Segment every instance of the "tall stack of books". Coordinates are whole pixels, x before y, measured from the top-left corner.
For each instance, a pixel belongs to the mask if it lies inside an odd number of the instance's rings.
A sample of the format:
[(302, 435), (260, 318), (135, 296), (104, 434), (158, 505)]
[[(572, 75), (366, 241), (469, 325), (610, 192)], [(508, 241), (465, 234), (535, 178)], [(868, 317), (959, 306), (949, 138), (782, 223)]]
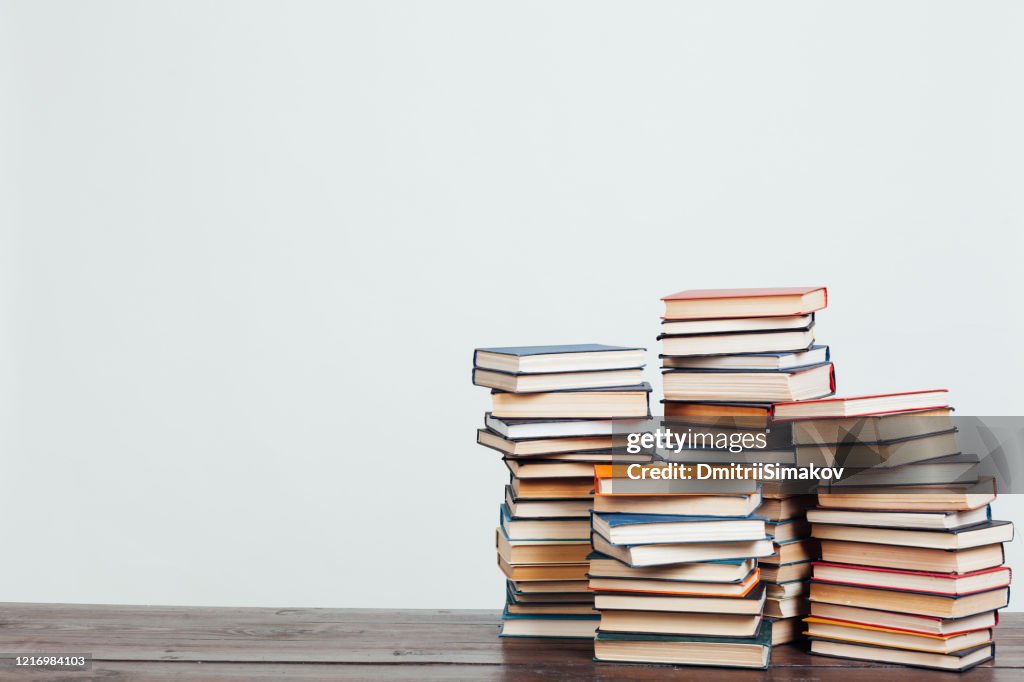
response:
[[(695, 466), (764, 462), (792, 465), (794, 456), (789, 431), (772, 432), (769, 419), (773, 402), (819, 398), (834, 392), (834, 377), (827, 347), (814, 345), (814, 312), (827, 306), (825, 288), (684, 291), (664, 298), (666, 312), (659, 338), (662, 343), (665, 428), (690, 438), (684, 446), (677, 442), (661, 451), (661, 468), (691, 467), (691, 478), (664, 483), (661, 473), (651, 481), (633, 481), (614, 469), (599, 467), (592, 523), (595, 554), (591, 560), (590, 579), (601, 621), (594, 645), (597, 660), (759, 668), (767, 667), (773, 638), (771, 625), (763, 619), (766, 591), (758, 569), (759, 557), (773, 561), (777, 576), (788, 577), (781, 569), (794, 561), (792, 551), (781, 549), (803, 542), (805, 527), (786, 523), (798, 517), (804, 506), (781, 495), (763, 501), (756, 480), (693, 481), (692, 471)], [(756, 512), (762, 501), (780, 545), (768, 537), (765, 517)], [(779, 592), (775, 598), (788, 606), (799, 595)]]
[(818, 493), (818, 508), (808, 511), (812, 535), (821, 542), (821, 560), (814, 562), (810, 593), (811, 613), (805, 623), (814, 654), (952, 671), (968, 670), (994, 656), (993, 629), (997, 621), (997, 610), (1007, 605), (1011, 577), (1001, 545), (1014, 537), (1012, 523), (991, 520), (989, 505), (995, 497), (994, 482), (977, 476), (977, 456), (960, 453), (946, 390), (852, 397), (775, 406), (778, 419), (792, 419), (798, 462), (843, 466), (852, 472)]
[(641, 383), (646, 349), (592, 344), (576, 345), (482, 348), (474, 353), (473, 384), (491, 388), (492, 405), (477, 436), (478, 443), (500, 452), (510, 474), (496, 532), (498, 564), (506, 579), (506, 605), (501, 636), (593, 638), (598, 619), (586, 578), (591, 547), (589, 522), (595, 463), (613, 461), (613, 426), (617, 418), (643, 423), (649, 415), (649, 385)]

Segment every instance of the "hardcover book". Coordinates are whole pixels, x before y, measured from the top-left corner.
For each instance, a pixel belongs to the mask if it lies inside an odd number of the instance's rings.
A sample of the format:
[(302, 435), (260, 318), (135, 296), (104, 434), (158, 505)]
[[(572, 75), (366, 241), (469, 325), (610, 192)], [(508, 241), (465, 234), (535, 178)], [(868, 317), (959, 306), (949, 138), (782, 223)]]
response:
[(1005, 587), (963, 596), (950, 596), (836, 584), (811, 580), (810, 601), (829, 603), (868, 609), (891, 610), (903, 613), (941, 618), (962, 618), (1003, 608), (1008, 604), (1009, 589)]
[(645, 348), (614, 346), (599, 344), (573, 344), (569, 345), (556, 345), (482, 348), (474, 350), (473, 367), (515, 374), (529, 374), (563, 372), (576, 372), (642, 368), (645, 361)]
[(622, 387), (634, 386), (642, 382), (642, 369), (606, 370), (594, 370), (578, 372), (563, 372), (539, 374), (519, 374), (477, 368), (473, 369), (473, 384), (480, 386), (515, 393), (534, 393), (552, 391), (575, 390), (593, 388)]
[(987, 644), (975, 649), (970, 649), (945, 655), (932, 653), (919, 652), (887, 647), (869, 646), (822, 639), (813, 639), (811, 643), (811, 654), (886, 663), (890, 663), (936, 670), (963, 672), (989, 660), (994, 656), (995, 644)]
[(758, 372), (702, 369), (669, 369), (663, 371), (664, 396), (669, 400), (694, 401), (736, 400), (757, 402), (802, 401), (829, 395), (835, 391), (834, 369), (830, 362), (819, 365), (800, 369)]
[(770, 659), (772, 639), (770, 622), (762, 621), (757, 633), (749, 638), (698, 636), (626, 634), (598, 631), (595, 641), (595, 661), (654, 663), (666, 664), (767, 669)]
[(825, 308), (827, 304), (827, 291), (825, 287), (793, 287), (785, 288), (708, 289), (682, 291), (663, 297), (666, 320), (706, 319), (785, 316), (806, 314)]
[(998, 566), (962, 574), (939, 573), (922, 571), (911, 571), (825, 562), (814, 562), (813, 578), (818, 581), (884, 589), (893, 589), (950, 596), (961, 596), (1009, 586), (1011, 577), (1010, 566)]
[(615, 610), (710, 613), (751, 615), (760, 615), (766, 598), (764, 585), (758, 585), (743, 595), (736, 597), (726, 597), (695, 595), (676, 595), (613, 593), (599, 592), (595, 594), (595, 607), (599, 610)]
[(876, 543), (843, 541), (823, 539), (819, 541), (821, 560), (833, 563), (840, 563), (906, 570), (951, 573), (968, 573), (1002, 565), (1005, 558), (1002, 544), (998, 543), (954, 551), (942, 549), (889, 545)]
[(756, 517), (742, 518), (687, 516), (652, 514), (596, 513), (592, 516), (593, 529), (613, 544), (620, 545), (741, 541), (761, 540), (766, 537), (764, 520)]
[(626, 388), (591, 389), (541, 393), (518, 394), (492, 390), (492, 414), (499, 418), (587, 418), (604, 419), (618, 417), (643, 417), (649, 414), (648, 398), (651, 388), (649, 383)]
[(830, 361), (829, 346), (813, 345), (809, 349), (787, 352), (766, 352), (735, 354), (692, 356), (682, 356), (660, 355), (663, 368), (676, 368), (748, 370), (776, 371), (786, 369), (795, 369), (809, 367)]
[(784, 402), (778, 401), (773, 408), (773, 417), (778, 420), (868, 416), (917, 410), (945, 409), (949, 407), (948, 389), (934, 389), (928, 390), (846, 397), (824, 398), (812, 400), (800, 400)]
[(670, 357), (705, 356), (727, 356), (749, 353), (793, 353), (809, 351), (814, 342), (814, 333), (812, 327), (801, 330), (768, 331), (745, 333), (731, 333), (692, 335), (670, 335), (662, 334), (658, 338), (662, 345), (662, 355)]

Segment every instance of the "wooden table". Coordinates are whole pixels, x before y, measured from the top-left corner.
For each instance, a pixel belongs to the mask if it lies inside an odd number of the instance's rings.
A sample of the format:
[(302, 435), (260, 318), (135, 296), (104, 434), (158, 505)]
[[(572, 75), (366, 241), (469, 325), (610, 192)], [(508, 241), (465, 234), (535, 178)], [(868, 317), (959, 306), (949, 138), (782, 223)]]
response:
[(581, 640), (498, 639), (498, 611), (228, 608), (121, 606), (0, 603), (0, 652), (4, 654), (87, 653), (94, 657), (88, 672), (32, 672), (4, 660), (0, 680), (129, 680), (158, 681), (191, 679), (216, 681), (303, 680), (496, 680), (569, 679), (632, 680), (699, 679), (705, 682), (720, 680), (841, 680), (845, 682), (886, 682), (890, 680), (946, 679), (1015, 681), (1024, 679), (1024, 614), (1005, 614), (997, 631), (997, 660), (962, 676), (904, 668), (885, 669), (836, 659), (810, 656), (791, 646), (776, 647), (769, 672), (593, 663), (591, 641)]

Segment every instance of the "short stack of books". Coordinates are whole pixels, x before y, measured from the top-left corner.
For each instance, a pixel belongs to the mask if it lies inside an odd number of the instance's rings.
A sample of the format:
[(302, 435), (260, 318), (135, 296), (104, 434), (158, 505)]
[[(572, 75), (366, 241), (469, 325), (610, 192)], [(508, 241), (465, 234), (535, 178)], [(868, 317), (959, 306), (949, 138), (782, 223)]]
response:
[(818, 507), (807, 512), (812, 536), (821, 542), (821, 560), (814, 562), (810, 592), (811, 612), (805, 623), (813, 654), (952, 671), (968, 670), (994, 655), (993, 630), (999, 609), (1007, 606), (1011, 571), (1005, 564), (1002, 544), (1013, 538), (1012, 523), (991, 520), (988, 504), (996, 497), (992, 479), (977, 479), (977, 458), (959, 452), (946, 390), (935, 390), (826, 400), (775, 406), (778, 419), (792, 419), (798, 460), (847, 467), (854, 473), (818, 492)]
[[(757, 561), (767, 558), (776, 578), (785, 565), (812, 559), (802, 550), (807, 527), (795, 520), (804, 507), (781, 496), (765, 501), (772, 524), (756, 511), (761, 502), (757, 480), (704, 482), (688, 490), (689, 481), (674, 481), (671, 487), (651, 485), (649, 496), (617, 472), (599, 468), (593, 522), (594, 557), (589, 572), (602, 622), (594, 644), (597, 660), (739, 667), (767, 667), (774, 630), (763, 617), (768, 587), (761, 579)], [(665, 425), (690, 436), (690, 445), (659, 451), (664, 467), (763, 462), (793, 465), (794, 457), (790, 433), (772, 431), (769, 419), (773, 402), (824, 397), (834, 392), (834, 376), (827, 347), (814, 345), (814, 312), (827, 306), (826, 289), (815, 288), (684, 291), (664, 298), (666, 309), (661, 332)], [(773, 582), (776, 602), (794, 615), (802, 594)], [(794, 630), (789, 617), (781, 631)], [(777, 534), (778, 546), (767, 534)]]
[(491, 388), (492, 405), (477, 436), (478, 443), (500, 452), (511, 474), (495, 535), (499, 566), (506, 577), (506, 603), (501, 634), (505, 636), (593, 638), (598, 619), (587, 582), (594, 463), (613, 461), (613, 427), (617, 417), (644, 422), (649, 415), (649, 386), (641, 382), (646, 350), (596, 344), (577, 345), (483, 348), (474, 353), (473, 384)]
[[(594, 553), (590, 558), (589, 580), (601, 619), (595, 642), (595, 659), (602, 661), (761, 668), (768, 666), (772, 632), (762, 619), (766, 588), (759, 581), (756, 557), (772, 553), (772, 544), (765, 534), (765, 521), (753, 514), (761, 502), (756, 483), (746, 482), (729, 494), (691, 494), (666, 492), (656, 479), (633, 480), (624, 475), (623, 466), (600, 465), (596, 467), (594, 510), (592, 518)], [(650, 464), (649, 468), (668, 468), (666, 464)]]

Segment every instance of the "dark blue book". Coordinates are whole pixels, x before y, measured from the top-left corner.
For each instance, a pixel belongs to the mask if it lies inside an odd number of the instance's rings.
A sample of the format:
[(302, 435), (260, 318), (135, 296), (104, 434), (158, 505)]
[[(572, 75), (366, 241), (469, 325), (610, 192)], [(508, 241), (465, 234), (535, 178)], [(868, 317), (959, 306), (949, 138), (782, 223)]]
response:
[(775, 371), (800, 369), (831, 361), (830, 348), (826, 345), (813, 345), (806, 350), (790, 352), (755, 353), (716, 355), (712, 356), (681, 356), (659, 355), (663, 362), (663, 368), (736, 370), (749, 371)]
[(474, 351), (473, 367), (513, 374), (538, 374), (633, 369), (643, 367), (645, 363), (646, 349), (639, 347), (628, 347), (599, 344), (574, 344), (570, 345), (557, 345), (479, 348)]

